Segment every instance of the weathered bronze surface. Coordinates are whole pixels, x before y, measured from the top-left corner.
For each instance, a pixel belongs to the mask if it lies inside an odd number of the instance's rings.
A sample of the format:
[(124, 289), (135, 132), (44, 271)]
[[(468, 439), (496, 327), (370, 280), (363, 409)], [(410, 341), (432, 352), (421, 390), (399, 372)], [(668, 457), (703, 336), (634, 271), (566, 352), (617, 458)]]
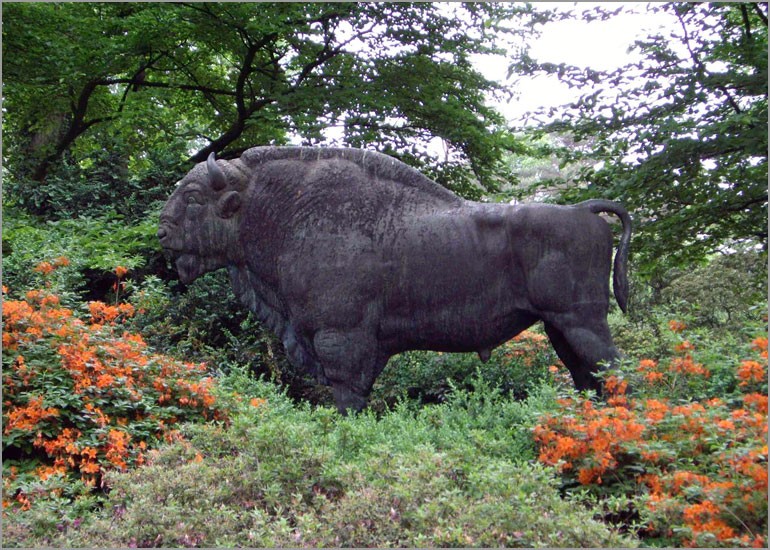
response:
[(194, 167), (179, 184), (162, 211), (158, 236), (164, 248), (173, 253), (181, 280), (187, 284), (207, 271), (227, 267), (237, 297), (282, 339), (291, 362), (314, 373), (320, 383), (331, 384), (339, 411), (363, 409), (375, 380), (391, 356), (406, 350), (423, 349), (451, 352), (476, 351), (482, 360), (488, 360), (491, 350), (540, 320), (578, 389), (601, 389), (593, 373), (618, 357), (607, 323), (613, 240), (610, 227), (597, 213), (610, 212), (622, 219), (623, 232), (614, 263), (614, 295), (625, 312), (627, 293), (626, 267), (632, 222), (623, 206), (610, 201), (594, 200), (571, 206), (486, 204), (463, 200), (405, 164), (381, 154), (355, 149), (285, 147), (256, 147), (232, 161), (210, 159)]

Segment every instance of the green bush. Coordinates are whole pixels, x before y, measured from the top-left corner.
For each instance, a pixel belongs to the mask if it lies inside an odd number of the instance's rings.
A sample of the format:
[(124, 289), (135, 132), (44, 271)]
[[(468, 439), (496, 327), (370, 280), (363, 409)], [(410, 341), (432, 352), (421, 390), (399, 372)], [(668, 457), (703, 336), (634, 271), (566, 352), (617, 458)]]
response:
[(229, 391), (235, 408), (229, 424), (186, 425), (185, 438), (149, 455), (149, 465), (132, 472), (108, 475), (112, 490), (101, 511), (65, 516), (61, 509), (57, 528), (50, 520), (52, 513), (35, 506), (24, 515), (12, 515), (4, 525), (7, 546), (42, 544), (87, 547), (122, 546), (379, 547), (402, 546), (436, 546), (603, 547), (635, 546), (635, 541), (614, 532), (592, 518), (590, 511), (561, 496), (551, 470), (532, 464), (532, 448), (515, 442), (530, 441), (534, 418), (553, 405), (554, 393), (546, 388), (524, 402), (512, 402), (483, 384), (471, 391), (451, 393), (444, 404), (417, 408), (403, 403), (378, 419), (373, 412), (342, 418), (329, 408), (298, 407), (272, 385), (253, 381), (242, 368), (223, 378), (221, 391)]
[(475, 378), (479, 376), (491, 385), (519, 399), (525, 398), (530, 391), (550, 379), (548, 367), (559, 361), (545, 336), (535, 331), (525, 331), (512, 340), (494, 350), (488, 362), (483, 364), (476, 353), (467, 354), (420, 351), (406, 352), (392, 358), (383, 372), (375, 383), (370, 401), (374, 408), (381, 410), (404, 398), (415, 400), (420, 403), (442, 403), (455, 388), (472, 388)]
[(624, 315), (614, 307), (609, 317), (610, 327), (618, 347), (629, 356), (657, 359), (665, 356), (675, 343), (668, 328), (669, 320), (683, 321), (691, 330), (700, 331), (716, 341), (727, 339), (742, 341), (757, 327), (767, 322), (767, 253), (751, 249), (715, 255), (704, 264), (673, 269), (651, 280), (644, 280), (635, 276), (633, 265), (630, 271), (631, 280), (628, 315)]
[(226, 271), (220, 270), (201, 277), (183, 289), (153, 276), (147, 277), (140, 283), (131, 286), (131, 301), (139, 313), (132, 321), (132, 328), (142, 334), (150, 345), (161, 352), (184, 359), (204, 362), (213, 370), (227, 371), (231, 365), (247, 366), (255, 376), (264, 376), (287, 387), (294, 398), (312, 397), (315, 383), (308, 374), (300, 371), (289, 363), (282, 344), (275, 335), (261, 325), (254, 315), (243, 306), (234, 295)]
[(107, 136), (105, 145), (85, 150), (80, 150), (74, 155), (65, 155), (42, 182), (25, 179), (8, 178), (4, 187), (4, 201), (18, 206), (27, 212), (42, 216), (49, 220), (68, 220), (82, 217), (98, 219), (108, 215), (112, 212), (120, 212), (132, 226), (146, 219), (146, 212), (153, 209), (156, 203), (166, 200), (173, 190), (173, 184), (182, 177), (185, 171), (184, 160), (187, 156), (187, 144), (179, 140), (169, 140), (163, 148), (142, 148), (142, 155), (128, 156), (123, 152), (127, 147), (114, 136)]
[[(688, 546), (765, 547), (767, 528), (767, 337), (760, 336), (722, 356), (725, 342), (717, 348), (711, 340), (696, 341), (681, 322), (671, 321), (671, 331), (679, 341), (665, 360), (644, 359), (625, 363), (604, 382), (610, 397), (603, 403), (572, 397), (560, 400), (560, 408), (545, 415), (534, 431), (541, 462), (561, 469), (565, 485), (595, 510), (604, 510), (604, 517), (636, 531), (651, 545)], [(634, 390), (629, 397), (624, 394), (628, 382)]]
[(171, 435), (175, 424), (221, 416), (210, 390), (213, 382), (202, 365), (180, 362), (151, 352), (140, 336), (123, 330), (122, 320), (134, 314), (134, 308), (128, 304), (109, 305), (92, 301), (81, 315), (61, 306), (57, 295), (42, 291), (28, 291), (24, 300), (6, 300), (3, 304), (3, 450), (4, 506), (27, 508), (38, 493), (45, 493), (46, 481), (52, 477), (60, 478), (57, 482), (79, 479), (93, 487), (104, 487), (101, 476), (110, 468), (126, 469), (144, 463), (146, 451)]
[[(110, 213), (97, 218), (81, 217), (45, 222), (14, 209), (4, 207), (3, 226), (3, 283), (17, 296), (28, 290), (45, 286), (60, 297), (66, 305), (73, 306), (84, 300), (102, 300), (115, 301), (117, 279), (115, 270), (119, 265), (129, 270), (131, 277), (157, 267), (153, 264), (162, 261), (160, 246), (156, 238), (157, 224), (152, 218), (133, 225), (127, 224), (121, 215)], [(52, 273), (38, 268), (45, 263), (58, 267)], [(62, 258), (67, 262), (57, 264)]]

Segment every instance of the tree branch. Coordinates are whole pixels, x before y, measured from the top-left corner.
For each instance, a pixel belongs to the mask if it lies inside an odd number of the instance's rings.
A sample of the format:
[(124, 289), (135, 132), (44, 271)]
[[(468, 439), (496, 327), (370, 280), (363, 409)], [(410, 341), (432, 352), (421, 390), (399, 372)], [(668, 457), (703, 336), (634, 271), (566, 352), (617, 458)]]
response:
[[(235, 96), (236, 92), (229, 90), (213, 88), (199, 85), (178, 84), (174, 84), (166, 82), (152, 81), (145, 80), (142, 84), (143, 87), (149, 87), (184, 90), (193, 91), (218, 95)], [(97, 81), (97, 84), (102, 85), (127, 84), (134, 84), (134, 78), (109, 78)]]
[(747, 41), (752, 39), (751, 29), (751, 25), (749, 17), (748, 11), (745, 4), (740, 4), (740, 8), (745, 30), (746, 37)]
[[(687, 49), (694, 64), (698, 69), (702, 75), (710, 77), (715, 76), (709, 72), (701, 60), (697, 56), (691, 47), (689, 33), (685, 22), (683, 18), (683, 13), (677, 10), (676, 15), (682, 28), (684, 34), (683, 38)], [(730, 105), (737, 114), (741, 114), (742, 110), (735, 100), (727, 87), (719, 84), (715, 84), (714, 87), (722, 92)]]

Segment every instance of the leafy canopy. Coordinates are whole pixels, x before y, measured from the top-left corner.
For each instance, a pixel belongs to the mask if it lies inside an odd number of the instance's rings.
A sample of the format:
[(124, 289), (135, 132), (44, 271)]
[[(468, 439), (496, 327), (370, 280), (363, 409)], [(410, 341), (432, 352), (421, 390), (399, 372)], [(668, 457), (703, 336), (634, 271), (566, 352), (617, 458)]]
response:
[[(721, 247), (741, 243), (767, 248), (767, 3), (668, 3), (648, 5), (649, 10), (669, 15), (674, 25), (633, 44), (642, 60), (611, 71), (540, 62), (526, 56), (512, 66), (511, 71), (531, 75), (551, 74), (583, 92), (580, 99), (556, 112), (559, 121), (545, 125), (543, 131), (571, 135), (576, 146), (559, 150), (565, 162), (583, 166), (561, 199), (570, 202), (597, 195), (620, 200), (636, 214), (635, 246), (638, 261), (649, 271), (694, 261)], [(581, 16), (588, 20), (595, 18), (610, 19), (615, 14), (600, 7)], [(579, 17), (574, 13), (563, 15), (551, 12), (538, 25), (562, 17)]]
[[(471, 55), (503, 52), (490, 45), (512, 40), (517, 32), (498, 23), (529, 15), (530, 7), (483, 3), (451, 6), (428, 3), (12, 3), (4, 9), (3, 42), (6, 107), (6, 162), (16, 183), (8, 190), (31, 211), (50, 214), (57, 208), (45, 186), (51, 176), (71, 165), (86, 172), (108, 150), (116, 153), (107, 163), (141, 175), (156, 155), (178, 164), (203, 161), (211, 151), (228, 158), (253, 145), (296, 143), (315, 144), (338, 140), (350, 145), (374, 148), (401, 157), (447, 184), (450, 174), (457, 191), (479, 195), (475, 182), (494, 187), (492, 175), (504, 149), (515, 147), (499, 114), (485, 104), (487, 95), (505, 93), (499, 85), (486, 79), (471, 66)], [(428, 147), (436, 137), (443, 140), (448, 152), (440, 164)]]

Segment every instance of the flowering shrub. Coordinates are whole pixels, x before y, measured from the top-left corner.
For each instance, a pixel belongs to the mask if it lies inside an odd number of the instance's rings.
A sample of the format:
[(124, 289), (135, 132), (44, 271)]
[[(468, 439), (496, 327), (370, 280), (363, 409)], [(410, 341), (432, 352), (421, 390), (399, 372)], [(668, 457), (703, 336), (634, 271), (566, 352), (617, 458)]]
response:
[[(43, 481), (55, 474), (78, 479), (93, 487), (100, 486), (103, 472), (108, 469), (124, 469), (144, 463), (147, 450), (161, 440), (175, 437), (174, 427), (178, 422), (222, 417), (212, 394), (213, 382), (206, 374), (204, 365), (185, 363), (151, 353), (140, 336), (123, 331), (120, 323), (134, 315), (134, 307), (128, 304), (109, 305), (99, 302), (90, 302), (82, 320), (72, 310), (62, 307), (58, 297), (45, 291), (28, 291), (23, 300), (8, 300), (3, 303), (3, 455), (8, 468), (4, 473), (4, 508), (18, 503), (22, 508), (29, 506), (28, 496), (16, 491), (15, 501), (10, 500), (17, 476), (32, 474)], [(28, 465), (24, 472), (16, 464)]]
[[(561, 399), (563, 410), (557, 415), (545, 415), (535, 429), (540, 461), (558, 468), (568, 482), (578, 483), (596, 496), (624, 496), (633, 498), (640, 523), (636, 528), (641, 536), (660, 540), (670, 546), (766, 546), (768, 481), (767, 466), (767, 338), (759, 337), (752, 342), (752, 356), (733, 368), (739, 392), (719, 397), (684, 399), (686, 395), (698, 395), (711, 370), (693, 359), (694, 346), (686, 339), (676, 346), (673, 357), (667, 362), (643, 360), (625, 375), (632, 381), (634, 395), (626, 395), (627, 380), (612, 376), (605, 380), (609, 398), (601, 404), (580, 398)], [(674, 332), (684, 331), (682, 324), (671, 323)]]

